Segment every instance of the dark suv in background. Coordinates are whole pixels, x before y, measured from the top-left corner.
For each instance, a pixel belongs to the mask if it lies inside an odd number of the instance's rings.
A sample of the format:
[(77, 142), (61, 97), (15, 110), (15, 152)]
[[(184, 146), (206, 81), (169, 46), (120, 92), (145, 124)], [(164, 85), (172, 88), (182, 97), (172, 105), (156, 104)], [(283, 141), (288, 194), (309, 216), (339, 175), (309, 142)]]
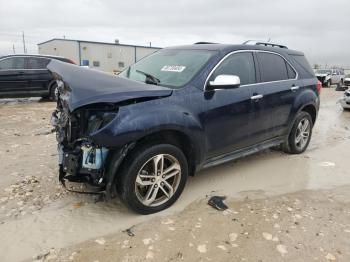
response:
[(70, 60), (62, 57), (35, 55), (9, 55), (0, 57), (0, 98), (23, 97), (34, 97), (36, 96), (48, 98), (55, 100), (56, 82), (47, 68), (47, 66), (51, 59), (62, 61), (68, 63), (75, 63)]
[(184, 188), (188, 175), (194, 175), (197, 170), (213, 166), (275, 146), (280, 146), (286, 153), (297, 154), (304, 152), (309, 144), (319, 108), (321, 84), (316, 78), (303, 53), (291, 50), (284, 46), (259, 42), (240, 45), (208, 44), (203, 43), (162, 49), (132, 65), (117, 77), (57, 61), (53, 61), (47, 66), (57, 80), (59, 97), (56, 110), (51, 119), (56, 129), (59, 153), (59, 177), (61, 181), (84, 182), (96, 187), (109, 198), (116, 190), (124, 202), (135, 211), (145, 214), (161, 211), (174, 203)]

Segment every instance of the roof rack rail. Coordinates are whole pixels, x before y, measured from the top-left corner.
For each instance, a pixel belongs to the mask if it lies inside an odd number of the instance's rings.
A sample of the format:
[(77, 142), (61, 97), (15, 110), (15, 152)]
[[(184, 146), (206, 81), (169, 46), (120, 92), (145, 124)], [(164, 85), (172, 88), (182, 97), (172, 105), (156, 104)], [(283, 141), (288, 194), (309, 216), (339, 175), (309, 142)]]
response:
[(243, 45), (261, 45), (271, 47), (277, 47), (281, 48), (288, 49), (288, 47), (284, 45), (279, 44), (270, 42), (266, 42), (257, 40), (249, 40), (245, 42), (244, 41)]
[(195, 43), (193, 44), (215, 44), (217, 43), (209, 42), (197, 42)]

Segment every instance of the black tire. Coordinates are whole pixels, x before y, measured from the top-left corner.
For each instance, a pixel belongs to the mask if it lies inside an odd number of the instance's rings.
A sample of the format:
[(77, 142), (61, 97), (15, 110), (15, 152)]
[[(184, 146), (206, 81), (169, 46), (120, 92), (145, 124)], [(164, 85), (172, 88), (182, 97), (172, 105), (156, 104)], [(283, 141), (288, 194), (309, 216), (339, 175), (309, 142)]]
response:
[[(304, 152), (308, 146), (311, 139), (312, 133), (313, 124), (312, 119), (309, 113), (304, 111), (300, 111), (302, 112), (299, 112), (296, 118), (288, 136), (288, 139), (283, 143), (282, 148), (285, 153), (294, 154), (299, 154)], [(298, 128), (299, 124), (303, 122), (305, 120), (307, 120), (309, 124), (309, 134), (306, 143), (301, 146), (300, 147), (296, 141), (298, 135), (300, 134)]]
[(58, 97), (57, 99), (57, 93), (56, 88), (57, 90), (57, 84), (55, 83), (51, 85), (49, 92), (49, 99), (52, 101), (57, 101)]
[(328, 80), (326, 84), (326, 87), (330, 88), (331, 86), (331, 80)]
[[(145, 144), (136, 148), (127, 156), (122, 165), (117, 180), (117, 191), (125, 204), (134, 211), (141, 214), (149, 214), (161, 211), (169, 207), (178, 199), (184, 188), (187, 180), (188, 172), (188, 166), (186, 157), (178, 147), (170, 144)], [(145, 205), (140, 201), (136, 191), (136, 181), (138, 174), (145, 164), (153, 157), (160, 154), (171, 155), (178, 161), (181, 169), (180, 176), (177, 188), (172, 195), (166, 202), (156, 206), (151, 206)]]

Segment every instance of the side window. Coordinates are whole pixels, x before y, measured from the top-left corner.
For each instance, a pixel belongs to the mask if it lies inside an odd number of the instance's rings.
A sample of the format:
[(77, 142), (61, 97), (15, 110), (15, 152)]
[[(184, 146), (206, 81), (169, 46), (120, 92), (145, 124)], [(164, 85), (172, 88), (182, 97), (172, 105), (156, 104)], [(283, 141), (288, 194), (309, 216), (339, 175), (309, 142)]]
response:
[(24, 69), (24, 58), (22, 57), (14, 57), (6, 59), (0, 61), (0, 70), (9, 70)]
[(216, 76), (224, 74), (227, 75), (235, 75), (240, 77), (241, 85), (251, 84), (256, 83), (256, 76), (253, 55), (251, 52), (243, 52), (241, 53), (237, 53), (233, 54), (224, 60), (213, 73), (210, 78), (210, 81), (215, 80)]
[(26, 69), (46, 69), (46, 67), (49, 62), (49, 60), (44, 58), (30, 57), (26, 57), (25, 59)]
[(292, 67), (286, 62), (285, 63), (287, 68), (288, 78), (291, 79), (295, 79), (296, 75), (296, 73)]
[(13, 60), (12, 58), (8, 58), (8, 59), (1, 60), (0, 63), (0, 70), (7, 70), (12, 68)]
[(285, 60), (281, 57), (278, 55), (270, 53), (260, 52), (259, 51), (258, 55), (261, 67), (261, 81), (264, 82), (276, 81), (289, 79)]

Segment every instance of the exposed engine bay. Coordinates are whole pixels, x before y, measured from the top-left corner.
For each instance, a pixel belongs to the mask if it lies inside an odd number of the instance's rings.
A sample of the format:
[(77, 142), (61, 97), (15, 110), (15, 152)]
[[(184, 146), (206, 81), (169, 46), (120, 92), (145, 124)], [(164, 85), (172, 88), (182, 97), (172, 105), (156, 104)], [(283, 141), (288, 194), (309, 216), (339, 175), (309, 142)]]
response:
[[(162, 87), (156, 87), (110, 75), (96, 71), (65, 64), (57, 61), (51, 61), (48, 68), (52, 73), (57, 83), (57, 106), (51, 117), (51, 123), (56, 133), (56, 139), (58, 143), (59, 167), (59, 179), (65, 187), (65, 181), (86, 183), (94, 187), (94, 192), (84, 192), (89, 193), (104, 192), (109, 199), (114, 188), (115, 178), (118, 168), (129, 149), (133, 147), (135, 143), (132, 139), (122, 140), (118, 145), (111, 143), (116, 140), (111, 138), (115, 131), (116, 124), (112, 125), (113, 120), (117, 118), (120, 108), (126, 106), (156, 99), (170, 95), (172, 90)], [(101, 142), (96, 142), (97, 135)]]
[(106, 187), (105, 172), (105, 163), (110, 149), (104, 147), (100, 147), (91, 140), (90, 135), (102, 128), (112, 120), (117, 115), (117, 108), (113, 105), (104, 104), (100, 105), (87, 106), (70, 113), (68, 107), (65, 103), (68, 95), (65, 90), (63, 81), (58, 81), (59, 97), (56, 110), (52, 113), (51, 123), (55, 128), (58, 147), (60, 171), (60, 180), (65, 179), (74, 182), (85, 182), (91, 185), (100, 187), (102, 191)]

